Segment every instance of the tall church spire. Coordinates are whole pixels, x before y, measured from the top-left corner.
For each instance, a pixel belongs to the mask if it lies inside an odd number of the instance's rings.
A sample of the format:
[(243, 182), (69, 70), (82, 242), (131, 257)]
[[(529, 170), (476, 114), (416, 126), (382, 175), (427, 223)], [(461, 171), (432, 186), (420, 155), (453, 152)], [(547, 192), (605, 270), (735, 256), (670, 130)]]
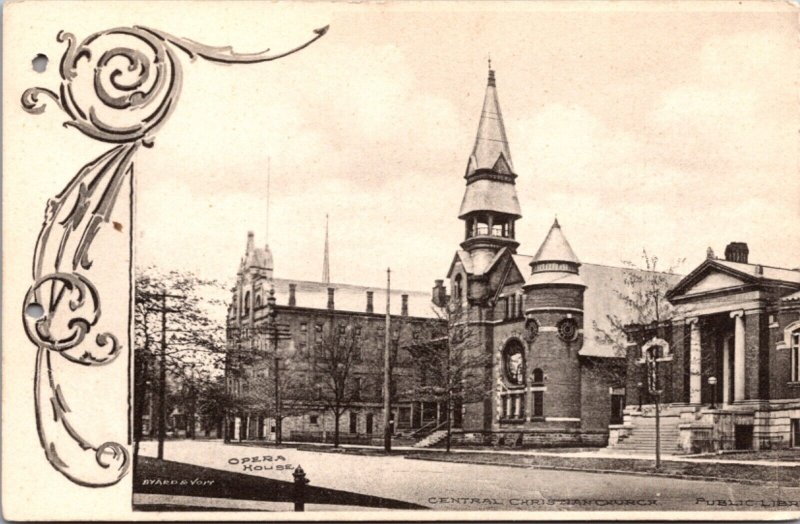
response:
[(322, 281), (326, 284), (330, 284), (329, 250), (328, 229), (328, 216), (326, 213), (325, 239), (324, 251), (323, 270)]
[(471, 254), (474, 269), (479, 273), (500, 249), (505, 247), (514, 252), (518, 246), (515, 237), (515, 221), (522, 217), (515, 187), (515, 177), (509, 144), (498, 99), (495, 74), (490, 61), (486, 90), (474, 145), (469, 158), (465, 176), (467, 184), (458, 217), (465, 221), (465, 240), (460, 246)]
[(474, 146), (469, 161), (466, 176), (474, 174), (477, 170), (486, 169), (496, 170), (505, 174), (513, 174), (513, 167), (510, 150), (497, 94), (495, 72), (491, 67), (491, 61), (489, 67), (487, 85)]

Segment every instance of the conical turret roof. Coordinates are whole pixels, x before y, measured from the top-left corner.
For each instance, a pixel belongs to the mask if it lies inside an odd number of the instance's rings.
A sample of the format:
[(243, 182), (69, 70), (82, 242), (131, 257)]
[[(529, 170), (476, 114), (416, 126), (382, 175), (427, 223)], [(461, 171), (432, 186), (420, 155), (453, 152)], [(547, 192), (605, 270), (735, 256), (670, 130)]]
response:
[(557, 219), (556, 219), (542, 244), (532, 260), (532, 265), (538, 262), (566, 262), (580, 265), (580, 262), (571, 247), (563, 233)]
[(475, 142), (472, 153), (470, 157), (466, 175), (468, 176), (479, 169), (492, 169), (504, 174), (513, 174), (513, 167), (511, 155), (502, 115), (498, 99), (494, 71), (490, 69), (484, 101)]
[(557, 219), (556, 219), (542, 244), (530, 264), (532, 272), (526, 283), (527, 287), (540, 286), (586, 286), (579, 274), (579, 268), (581, 264), (563, 233)]

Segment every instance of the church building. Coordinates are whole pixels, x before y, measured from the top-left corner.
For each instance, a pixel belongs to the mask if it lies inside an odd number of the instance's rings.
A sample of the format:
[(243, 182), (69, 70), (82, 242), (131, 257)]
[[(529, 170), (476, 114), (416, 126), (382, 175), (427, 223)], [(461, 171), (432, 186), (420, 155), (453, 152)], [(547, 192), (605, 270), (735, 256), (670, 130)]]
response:
[(583, 263), (573, 249), (561, 224), (556, 219), (542, 242), (532, 245), (533, 256), (520, 253), (521, 240), (516, 237), (516, 223), (523, 215), (516, 189), (517, 174), (514, 165), (499, 103), (495, 72), (490, 69), (475, 142), (465, 171), (466, 186), (458, 217), (464, 224), (464, 235), (447, 272), (449, 295), (442, 279), (437, 281), (432, 293), (436, 304), (457, 303), (467, 310), (467, 322), (480, 341), (480, 350), (492, 356), (491, 366), (486, 372), (487, 397), (482, 401), (464, 405), (460, 438), (469, 443), (535, 446), (606, 446), (610, 425), (623, 422), (626, 391), (624, 353), (609, 343), (601, 343), (599, 333), (609, 328), (608, 315), (626, 316), (625, 304), (616, 291), (625, 288), (625, 275), (638, 270)]

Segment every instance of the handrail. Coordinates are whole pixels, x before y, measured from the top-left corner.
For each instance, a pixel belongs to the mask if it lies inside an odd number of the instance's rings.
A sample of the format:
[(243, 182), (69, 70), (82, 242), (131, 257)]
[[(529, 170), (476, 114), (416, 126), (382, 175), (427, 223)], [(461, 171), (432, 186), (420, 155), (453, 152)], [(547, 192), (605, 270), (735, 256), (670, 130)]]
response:
[(410, 437), (415, 438), (421, 433), (426, 430), (430, 427), (435, 424), (435, 420), (433, 420), (423, 425), (419, 428), (411, 433)]
[(429, 430), (425, 436), (427, 436), (435, 432), (440, 430), (447, 425), (448, 421), (446, 419), (438, 424), (437, 425), (435, 420), (427, 423), (411, 434), (411, 438), (415, 438), (424, 430), (428, 430), (432, 425), (432, 429)]

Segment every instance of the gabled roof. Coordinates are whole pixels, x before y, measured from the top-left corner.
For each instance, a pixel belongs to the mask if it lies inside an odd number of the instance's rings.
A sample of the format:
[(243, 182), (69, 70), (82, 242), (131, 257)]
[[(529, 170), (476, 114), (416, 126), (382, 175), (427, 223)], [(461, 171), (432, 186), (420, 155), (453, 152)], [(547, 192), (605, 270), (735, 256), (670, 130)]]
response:
[[(603, 333), (612, 333), (612, 327), (608, 317), (617, 317), (624, 323), (632, 322), (636, 314), (630, 310), (620, 293), (625, 296), (627, 287), (626, 278), (632, 274), (645, 274), (649, 271), (624, 267), (614, 267), (602, 265), (584, 263), (580, 269), (580, 273), (587, 287), (584, 294), (584, 342), (579, 354), (587, 356), (616, 357), (625, 356), (617, 354), (615, 348), (597, 340), (598, 336), (602, 339)], [(665, 278), (676, 283), (683, 277), (677, 274), (661, 273)]]
[(504, 156), (502, 165), (497, 166), (509, 173), (513, 173), (513, 165), (502, 115), (497, 94), (494, 71), (490, 69), (488, 82), (474, 146), (467, 168), (467, 176), (479, 169), (493, 169), (499, 161), (500, 157)]
[(579, 265), (581, 264), (563, 233), (557, 219), (556, 219), (553, 224), (545, 239), (534, 256), (532, 261), (533, 263), (546, 261), (553, 262), (567, 262)]
[(447, 278), (451, 278), (456, 262), (461, 262), (462, 265), (466, 273), (469, 275), (473, 274), (473, 266), (471, 257), (469, 253), (462, 249), (458, 249), (455, 254), (452, 261), (447, 273)]
[[(703, 287), (700, 292), (709, 291), (714, 291), (745, 284), (758, 284), (765, 285), (774, 284), (800, 287), (800, 271), (774, 267), (709, 258), (702, 263), (683, 279), (674, 286), (666, 295), (669, 300), (690, 293), (693, 288), (704, 281), (708, 282), (714, 274), (718, 274), (716, 285)], [(722, 281), (722, 276), (729, 277)]]
[[(608, 316), (620, 318), (623, 322), (632, 321), (634, 316), (619, 293), (625, 294), (626, 284), (626, 277), (632, 273), (646, 273), (646, 271), (632, 268), (608, 266), (588, 263), (583, 263), (580, 268), (580, 277), (586, 287), (584, 294), (584, 342), (579, 354), (586, 356), (609, 357), (617, 357), (622, 356), (615, 353), (615, 348), (606, 344), (601, 343), (597, 339), (603, 332), (608, 333), (612, 331)], [(533, 260), (532, 256), (516, 254), (512, 258), (523, 276), (530, 275), (530, 264)], [(681, 279), (681, 275), (665, 274), (668, 279), (676, 283)]]

